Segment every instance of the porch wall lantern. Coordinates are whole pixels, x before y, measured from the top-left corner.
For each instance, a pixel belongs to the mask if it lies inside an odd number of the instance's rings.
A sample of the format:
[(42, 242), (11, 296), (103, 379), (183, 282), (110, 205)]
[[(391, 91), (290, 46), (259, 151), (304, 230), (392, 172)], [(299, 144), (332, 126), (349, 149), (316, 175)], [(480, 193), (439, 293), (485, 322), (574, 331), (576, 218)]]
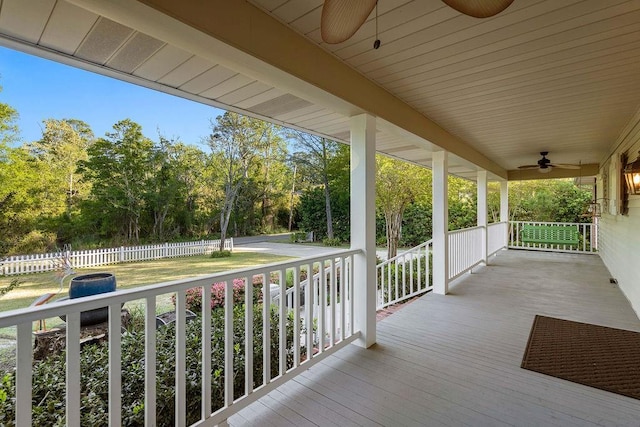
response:
[(633, 162), (626, 165), (624, 169), (624, 174), (627, 187), (630, 194), (636, 195), (640, 195), (640, 151), (639, 153), (639, 157)]

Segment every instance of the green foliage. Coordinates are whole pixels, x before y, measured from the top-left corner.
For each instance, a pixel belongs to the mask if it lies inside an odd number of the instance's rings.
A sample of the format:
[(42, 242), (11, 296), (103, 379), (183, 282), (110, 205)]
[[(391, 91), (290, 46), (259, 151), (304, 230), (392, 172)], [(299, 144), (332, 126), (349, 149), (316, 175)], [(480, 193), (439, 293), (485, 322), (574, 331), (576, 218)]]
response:
[(420, 176), (424, 169), (414, 165), (409, 165), (398, 160), (382, 156), (376, 156), (376, 201), (377, 209), (382, 213), (385, 223), (385, 232), (387, 247), (387, 258), (396, 257), (399, 242), (400, 242), (404, 211), (410, 203), (414, 201), (416, 195), (420, 190), (421, 181)]
[(335, 247), (340, 246), (342, 243), (340, 239), (338, 238), (326, 238), (322, 240), (322, 242), (324, 246)]
[[(272, 174), (278, 159), (283, 162), (285, 146), (279, 134), (279, 127), (269, 123), (230, 112), (227, 112), (211, 123), (211, 133), (206, 140), (219, 167), (218, 185), (222, 190), (219, 195), (221, 239), (225, 239), (233, 213), (239, 216), (245, 213), (254, 213), (253, 204), (260, 199), (263, 222), (274, 223), (273, 199), (274, 195)], [(252, 222), (253, 218), (242, 218), (243, 222)], [(264, 224), (254, 224), (259, 227)], [(240, 218), (236, 217), (236, 223)]]
[(20, 238), (8, 252), (8, 255), (27, 254), (51, 252), (55, 251), (56, 247), (56, 234), (49, 232), (43, 232), (39, 230), (33, 230)]
[(416, 201), (408, 206), (404, 213), (402, 227), (402, 233), (400, 242), (400, 246), (409, 247), (414, 247), (432, 238), (432, 207), (430, 203)]
[[(144, 135), (141, 126), (129, 119), (118, 121), (111, 132), (97, 140), (86, 123), (73, 119), (45, 119), (41, 139), (19, 146), (18, 111), (0, 102), (0, 255), (46, 250), (72, 242), (75, 249), (209, 237), (222, 229), (224, 235), (249, 235), (288, 229), (290, 212), (293, 225), (304, 231), (313, 231), (317, 240), (330, 239), (350, 241), (350, 147), (321, 137), (290, 131), (285, 134), (279, 127), (232, 113), (226, 113), (212, 121), (212, 132), (207, 138), (211, 153), (159, 135), (157, 143)], [(377, 243), (412, 247), (431, 237), (432, 176), (429, 170), (386, 158), (378, 158)], [(571, 180), (538, 180), (509, 183), (510, 219), (561, 222), (582, 222), (590, 220), (581, 216), (591, 195), (575, 186)], [(449, 176), (449, 230), (464, 228), (476, 225), (476, 187), (473, 182)], [(489, 202), (490, 221), (499, 221), (499, 190), (490, 183)], [(288, 146), (296, 148), (293, 154), (288, 153)]]
[[(23, 282), (18, 279), (12, 279), (9, 285), (2, 287), (0, 287), (0, 298), (1, 298), (8, 293), (13, 290), (19, 287)], [(0, 402), (2, 399), (2, 395), (0, 390)]]
[(293, 243), (307, 242), (307, 233), (305, 232), (292, 232), (290, 236), (290, 241)]
[[(327, 179), (329, 183), (331, 212), (333, 237), (345, 241), (350, 241), (350, 185), (349, 146), (337, 145), (335, 155), (328, 159), (327, 170)], [(322, 240), (329, 237), (326, 204), (326, 197), (324, 186), (317, 184), (304, 191), (300, 198), (299, 210), (301, 218), (299, 225), (304, 231), (313, 231), (316, 239)]]
[(210, 256), (212, 258), (222, 258), (231, 257), (232, 255), (231, 251), (225, 250), (221, 250), (219, 251), (213, 251)]
[[(81, 354), (81, 425), (108, 426), (108, 346), (104, 344), (83, 346)], [(33, 370), (33, 425), (63, 425), (65, 410), (65, 352), (34, 363)], [(145, 342), (143, 330), (131, 328), (122, 338), (122, 426), (144, 426), (144, 352)], [(175, 426), (175, 324), (157, 330), (156, 360), (157, 396), (156, 415), (159, 426)], [(186, 325), (186, 341), (187, 391), (186, 408), (188, 426), (198, 421), (201, 411), (201, 367), (202, 360), (201, 321), (200, 316)], [(212, 406), (214, 411), (222, 407), (224, 402), (224, 310), (212, 310), (212, 351), (211, 355), (212, 375)], [(244, 305), (234, 307), (233, 320), (234, 349), (233, 356), (234, 393), (235, 399), (244, 394), (245, 362), (245, 314)], [(261, 386), (263, 375), (263, 338), (262, 305), (255, 305), (253, 323), (254, 387)], [(11, 425), (15, 416), (15, 372), (5, 374), (0, 383), (0, 424)], [(278, 311), (272, 310), (270, 314), (271, 360), (270, 378), (277, 377), (279, 368), (279, 350)], [(287, 368), (293, 367), (293, 318), (289, 315), (286, 321)]]
[[(577, 187), (571, 179), (554, 179), (547, 180), (517, 181), (509, 184), (509, 215), (511, 220), (524, 221), (565, 222), (573, 223), (590, 222), (592, 218), (582, 217), (592, 197), (591, 192)], [(490, 210), (495, 218), (499, 209), (499, 204), (495, 199), (489, 204)]]
[(81, 162), (81, 170), (92, 183), (90, 203), (87, 207), (96, 220), (100, 222), (103, 233), (123, 235), (127, 240), (138, 242), (140, 237), (141, 218), (145, 204), (145, 193), (147, 189), (147, 177), (152, 173), (151, 160), (153, 153), (153, 142), (144, 136), (140, 125), (127, 119), (114, 124), (112, 133), (108, 133), (105, 138), (98, 139), (88, 150), (88, 160)]

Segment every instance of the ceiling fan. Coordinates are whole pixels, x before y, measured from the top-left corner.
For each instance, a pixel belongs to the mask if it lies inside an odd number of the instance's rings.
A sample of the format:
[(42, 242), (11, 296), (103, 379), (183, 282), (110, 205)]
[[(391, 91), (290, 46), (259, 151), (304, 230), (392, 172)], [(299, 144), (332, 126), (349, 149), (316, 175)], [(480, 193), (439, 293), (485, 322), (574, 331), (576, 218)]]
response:
[(536, 165), (527, 165), (519, 166), (518, 169), (523, 170), (533, 170), (537, 169), (541, 173), (546, 173), (550, 172), (553, 168), (564, 169), (581, 169), (581, 166), (577, 165), (567, 164), (552, 164), (550, 160), (545, 157), (550, 153), (546, 151), (539, 153), (543, 157), (538, 161)]
[[(350, 38), (364, 23), (377, 4), (377, 0), (324, 0), (321, 19), (321, 36), (324, 42), (331, 44), (341, 43)], [(514, 0), (441, 0), (446, 4), (461, 13), (478, 18), (485, 18), (498, 14), (508, 7)]]

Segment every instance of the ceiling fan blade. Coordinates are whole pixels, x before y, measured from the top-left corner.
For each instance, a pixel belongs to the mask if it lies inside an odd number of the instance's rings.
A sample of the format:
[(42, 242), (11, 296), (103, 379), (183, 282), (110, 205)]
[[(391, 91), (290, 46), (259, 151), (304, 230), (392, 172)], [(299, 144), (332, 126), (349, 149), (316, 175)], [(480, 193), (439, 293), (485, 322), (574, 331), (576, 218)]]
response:
[(484, 18), (493, 16), (505, 10), (514, 0), (442, 0), (445, 4), (462, 13), (477, 18)]
[(321, 36), (324, 42), (331, 44), (340, 43), (350, 38), (360, 28), (376, 5), (377, 0), (325, 0), (322, 11), (321, 20)]
[(519, 166), (518, 169), (525, 170), (529, 170), (538, 169), (540, 166), (536, 164), (537, 165), (527, 165)]
[(569, 164), (552, 164), (548, 165), (551, 166), (555, 168), (564, 169), (572, 169), (576, 170), (581, 169), (581, 166), (577, 165)]

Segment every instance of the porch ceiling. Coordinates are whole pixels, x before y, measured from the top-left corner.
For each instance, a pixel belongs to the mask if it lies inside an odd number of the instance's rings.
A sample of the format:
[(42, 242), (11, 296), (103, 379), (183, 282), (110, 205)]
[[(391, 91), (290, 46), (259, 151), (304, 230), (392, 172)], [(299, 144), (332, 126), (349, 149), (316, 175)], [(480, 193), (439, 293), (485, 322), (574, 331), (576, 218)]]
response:
[[(318, 36), (322, 0), (253, 0), (246, 2), (175, 2), (160, 0), (116, 0), (108, 2), (93, 0), (1, 0), (0, 5), (0, 44), (215, 106), (239, 111), (348, 143), (350, 115), (368, 111), (378, 116), (377, 149), (384, 153), (430, 167), (432, 151), (444, 148), (451, 152), (450, 167), (457, 175), (473, 179), (478, 168), (488, 169), (494, 178), (507, 176), (506, 171), (537, 161), (539, 151), (550, 151), (549, 157), (556, 163), (597, 163), (606, 157), (621, 131), (638, 107), (640, 99), (640, 13), (640, 1), (518, 0), (497, 17), (481, 20), (461, 15), (438, 0), (379, 0), (379, 50), (372, 49), (375, 25), (371, 18), (349, 41), (336, 45), (325, 45)], [(359, 89), (358, 98), (344, 95)]]

